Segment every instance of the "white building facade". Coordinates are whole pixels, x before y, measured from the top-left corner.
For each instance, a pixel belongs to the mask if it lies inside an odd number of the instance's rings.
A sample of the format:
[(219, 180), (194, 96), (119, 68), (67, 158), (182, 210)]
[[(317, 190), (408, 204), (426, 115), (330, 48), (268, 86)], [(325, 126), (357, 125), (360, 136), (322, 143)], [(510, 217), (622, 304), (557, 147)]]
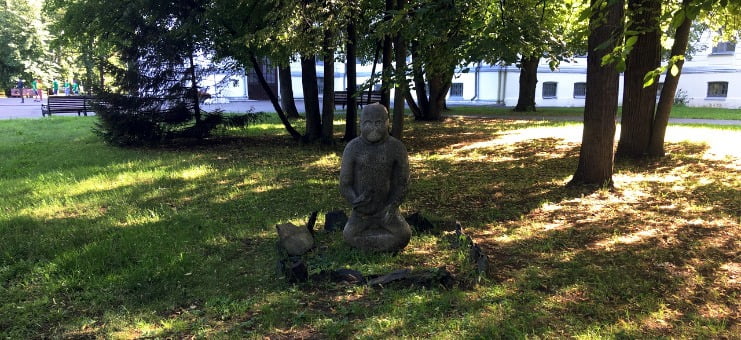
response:
[[(732, 109), (741, 109), (741, 49), (732, 43), (719, 43), (714, 47), (694, 55), (692, 59), (685, 62), (678, 86), (677, 96), (682, 97), (689, 107), (714, 107)], [(467, 73), (456, 73), (447, 100), (458, 101), (482, 102), (506, 106), (513, 106), (517, 104), (519, 88), (519, 68), (513, 66), (478, 64), (472, 64)], [(577, 58), (571, 62), (563, 62), (556, 71), (549, 68), (546, 60), (542, 61), (538, 69), (536, 93), (536, 107), (583, 107), (586, 94), (586, 57)], [(237, 100), (251, 97), (248, 90), (248, 81), (253, 81), (246, 76), (231, 76), (231, 81), (221, 82), (221, 89), (218, 85), (208, 92), (216, 96)], [(292, 63), (291, 67), (292, 77), (292, 86), (295, 98), (303, 98), (300, 63)], [(334, 86), (336, 90), (344, 90), (347, 86), (347, 77), (344, 63), (335, 63), (334, 72)], [(370, 78), (373, 65), (357, 65), (357, 85), (363, 84)], [(323, 65), (317, 64), (317, 71), (321, 93), (324, 76)], [(622, 93), (623, 79), (621, 74), (619, 101), (622, 102)], [(224, 76), (214, 76), (214, 85)], [(376, 65), (376, 72), (380, 72), (381, 65)], [(663, 75), (658, 82), (663, 85)], [(709, 34), (704, 40), (710, 40)]]

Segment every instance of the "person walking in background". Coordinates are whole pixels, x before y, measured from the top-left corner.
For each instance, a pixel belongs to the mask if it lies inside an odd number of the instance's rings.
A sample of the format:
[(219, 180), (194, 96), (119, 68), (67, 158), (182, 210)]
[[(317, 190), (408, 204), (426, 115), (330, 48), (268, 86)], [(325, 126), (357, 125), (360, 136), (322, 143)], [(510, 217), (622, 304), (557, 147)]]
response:
[(38, 83), (37, 79), (34, 78), (32, 81), (31, 88), (32, 86), (33, 96), (34, 102), (39, 102), (38, 97)]
[(21, 103), (24, 103), (24, 95), (23, 91), (24, 89), (24, 85), (23, 80), (19, 78), (17, 84), (17, 88), (18, 88), (21, 99)]
[(70, 84), (68, 80), (65, 80), (63, 85), (64, 91), (65, 96), (69, 96), (70, 94)]
[(75, 95), (79, 95), (79, 84), (78, 80), (73, 80), (72, 87), (72, 93)]
[(54, 91), (52, 92), (55, 96), (56, 95), (58, 94), (59, 84), (57, 80), (55, 79), (53, 79), (52, 90)]
[(40, 79), (38, 79), (37, 86), (38, 101), (41, 102), (43, 102), (43, 94), (45, 90), (43, 84)]

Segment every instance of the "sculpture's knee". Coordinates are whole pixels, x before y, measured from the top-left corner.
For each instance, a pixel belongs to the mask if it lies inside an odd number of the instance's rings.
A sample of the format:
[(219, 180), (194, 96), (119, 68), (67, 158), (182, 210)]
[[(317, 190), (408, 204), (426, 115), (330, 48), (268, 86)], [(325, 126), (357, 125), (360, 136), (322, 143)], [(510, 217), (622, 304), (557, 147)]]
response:
[(381, 226), (380, 221), (373, 221), (359, 218), (353, 213), (348, 221), (343, 232), (343, 237), (346, 242), (353, 247), (369, 251), (379, 251), (383, 252), (390, 251), (398, 251), (404, 248), (409, 242), (411, 238), (411, 229), (401, 216), (397, 216), (391, 219), (390, 223)]

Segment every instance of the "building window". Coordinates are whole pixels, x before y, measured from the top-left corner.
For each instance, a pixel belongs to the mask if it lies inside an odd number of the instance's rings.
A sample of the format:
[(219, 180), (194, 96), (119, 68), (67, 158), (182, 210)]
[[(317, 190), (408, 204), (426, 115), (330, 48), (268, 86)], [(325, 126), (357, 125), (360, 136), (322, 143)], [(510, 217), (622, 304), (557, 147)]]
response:
[(711, 55), (733, 55), (735, 51), (736, 46), (735, 42), (719, 42), (717, 45), (712, 48)]
[(557, 88), (557, 83), (555, 82), (547, 82), (543, 83), (542, 93), (542, 97), (545, 99), (552, 98), (556, 98)]
[(450, 90), (450, 97), (462, 97), (463, 95), (463, 83), (452, 83)]
[(708, 85), (707, 98), (723, 98), (727, 97), (728, 87), (728, 82), (709, 82)]
[(585, 98), (586, 96), (586, 83), (584, 82), (577, 82), (579, 83), (574, 83), (574, 98)]

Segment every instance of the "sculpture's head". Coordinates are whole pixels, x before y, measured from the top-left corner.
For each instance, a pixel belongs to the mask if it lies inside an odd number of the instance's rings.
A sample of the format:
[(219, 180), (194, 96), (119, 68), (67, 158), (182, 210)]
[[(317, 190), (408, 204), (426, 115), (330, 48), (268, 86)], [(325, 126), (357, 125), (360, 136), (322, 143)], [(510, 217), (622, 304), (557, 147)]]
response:
[(361, 136), (370, 143), (375, 143), (385, 141), (389, 135), (389, 122), (388, 113), (385, 107), (379, 103), (376, 103), (365, 106), (361, 114)]

